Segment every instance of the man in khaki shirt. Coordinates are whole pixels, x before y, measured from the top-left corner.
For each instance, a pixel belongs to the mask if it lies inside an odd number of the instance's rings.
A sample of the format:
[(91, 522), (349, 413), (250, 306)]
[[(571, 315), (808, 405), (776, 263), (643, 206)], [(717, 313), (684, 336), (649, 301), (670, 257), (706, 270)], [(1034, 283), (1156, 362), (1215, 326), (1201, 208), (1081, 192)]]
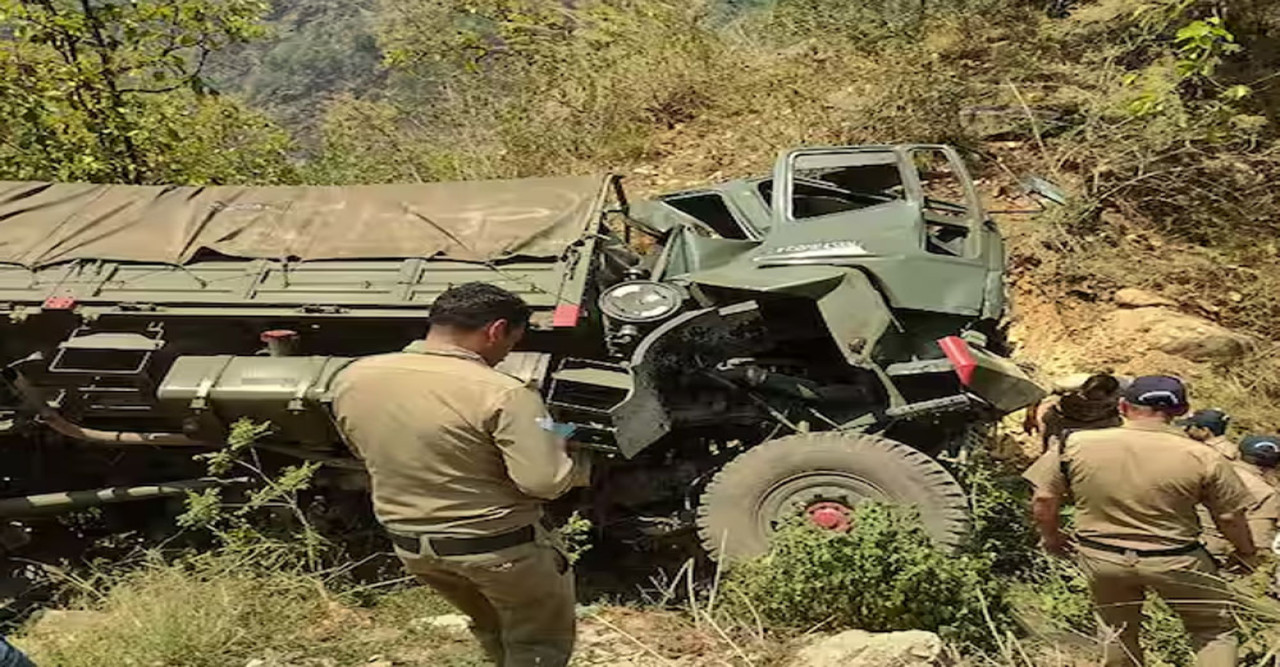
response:
[(1238, 447), (1225, 436), (1231, 418), (1227, 413), (1218, 409), (1197, 410), (1188, 419), (1178, 421), (1178, 425), (1184, 427), (1188, 436), (1211, 447), (1225, 458), (1233, 461), (1239, 458)]
[(1111, 667), (1143, 665), (1139, 636), (1145, 590), (1153, 589), (1179, 614), (1191, 637), (1200, 667), (1228, 667), (1236, 665), (1237, 651), (1230, 594), (1224, 581), (1216, 576), (1216, 564), (1198, 542), (1200, 528), (1195, 506), (1207, 505), (1222, 533), (1233, 543), (1242, 559), (1252, 560), (1256, 553), (1243, 515), (1251, 498), (1236, 474), (1217, 452), (1184, 436), (1170, 422), (1187, 408), (1185, 388), (1177, 378), (1147, 375), (1136, 379), (1124, 390), (1119, 409), (1125, 420), (1123, 427), (1070, 433), (1060, 449), (1050, 449), (1023, 475), (1034, 484), (1033, 513), (1047, 551), (1061, 556), (1070, 546), (1060, 527), (1060, 503), (1069, 492), (1074, 497), (1077, 510), (1077, 550), (1105, 631), (1120, 641), (1106, 641), (1106, 664)]
[(334, 381), (334, 412), (347, 441), (365, 462), (371, 478), (374, 509), (407, 569), (472, 618), (472, 631), (493, 660), (504, 667), (563, 667), (571, 656), (575, 636), (574, 581), (567, 557), (540, 523), (543, 503), (566, 492), (586, 468), (575, 465), (559, 426), (553, 423), (540, 396), (515, 378), (494, 370), (522, 337), (531, 311), (518, 296), (486, 283), (469, 283), (446, 290), (431, 307), (429, 335), (401, 352), (362, 359), (347, 367)]
[[(1238, 448), (1239, 458), (1231, 463), (1249, 493), (1251, 503), (1246, 510), (1246, 518), (1255, 546), (1264, 552), (1275, 542), (1280, 523), (1280, 492), (1268, 481), (1280, 463), (1280, 435), (1251, 435), (1242, 439)], [(1217, 557), (1226, 558), (1231, 555), (1230, 546), (1221, 533), (1206, 525), (1204, 537), (1207, 548)]]

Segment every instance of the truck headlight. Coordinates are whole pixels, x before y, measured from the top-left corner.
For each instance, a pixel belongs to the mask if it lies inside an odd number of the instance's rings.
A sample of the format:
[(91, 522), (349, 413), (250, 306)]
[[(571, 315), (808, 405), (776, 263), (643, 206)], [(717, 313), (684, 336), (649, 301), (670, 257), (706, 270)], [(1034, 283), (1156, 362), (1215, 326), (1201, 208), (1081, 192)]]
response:
[(651, 281), (630, 281), (617, 284), (606, 289), (599, 298), (599, 305), (603, 313), (612, 320), (630, 323), (645, 323), (658, 321), (670, 317), (680, 309), (685, 299), (685, 293), (680, 288), (670, 284)]

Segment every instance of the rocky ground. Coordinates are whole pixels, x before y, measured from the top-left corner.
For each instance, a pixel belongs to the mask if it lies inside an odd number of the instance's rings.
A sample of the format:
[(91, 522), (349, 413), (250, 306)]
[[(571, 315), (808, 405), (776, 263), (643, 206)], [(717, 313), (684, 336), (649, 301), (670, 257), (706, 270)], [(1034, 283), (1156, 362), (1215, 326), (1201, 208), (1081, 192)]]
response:
[[(583, 609), (574, 667), (707, 667), (727, 665), (776, 665), (788, 667), (931, 667), (954, 664), (954, 657), (936, 634), (920, 631), (873, 633), (854, 630), (830, 634), (818, 632), (789, 641), (767, 641), (761, 637), (730, 638), (713, 628), (692, 623), (682, 614), (612, 607)], [(418, 636), (418, 649), (370, 654), (366, 661), (355, 663), (281, 655), (249, 659), (243, 667), (344, 667), (348, 664), (370, 667), (483, 664), (466, 628), (467, 619), (455, 613), (418, 618), (397, 632)], [(99, 612), (50, 610), (36, 620), (24, 639), (28, 642), (65, 641), (77, 633), (92, 632), (104, 619)], [(389, 641), (397, 630), (376, 626), (347, 610), (335, 611), (342, 625)]]

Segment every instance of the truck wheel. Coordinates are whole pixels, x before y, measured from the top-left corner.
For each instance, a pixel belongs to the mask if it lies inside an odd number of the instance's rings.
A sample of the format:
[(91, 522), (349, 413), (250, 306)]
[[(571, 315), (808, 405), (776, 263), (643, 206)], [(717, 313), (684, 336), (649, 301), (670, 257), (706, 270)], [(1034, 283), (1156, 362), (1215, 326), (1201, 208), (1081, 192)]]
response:
[(952, 476), (937, 462), (909, 446), (876, 435), (824, 432), (794, 435), (766, 442), (733, 459), (717, 473), (702, 495), (697, 518), (699, 536), (704, 548), (715, 558), (740, 559), (765, 554), (772, 532), (793, 517), (805, 516), (817, 526), (832, 530), (857, 529), (851, 525), (853, 507), (864, 500), (880, 500), (918, 507), (927, 531), (938, 544), (949, 549), (958, 545), (966, 529), (968, 513), (966, 494)]

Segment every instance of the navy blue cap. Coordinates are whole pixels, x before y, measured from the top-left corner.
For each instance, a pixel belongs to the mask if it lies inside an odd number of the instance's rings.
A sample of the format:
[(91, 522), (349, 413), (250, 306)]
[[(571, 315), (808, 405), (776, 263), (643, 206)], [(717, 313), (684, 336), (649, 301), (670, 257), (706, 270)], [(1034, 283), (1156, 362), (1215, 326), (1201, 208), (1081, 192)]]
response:
[(1280, 435), (1250, 435), (1241, 440), (1239, 446), (1242, 459), (1248, 462), (1265, 467), (1276, 467), (1280, 462)]
[(1225, 433), (1232, 417), (1220, 409), (1203, 409), (1196, 411), (1186, 419), (1179, 420), (1177, 424), (1185, 428), (1193, 426), (1204, 428), (1217, 435), (1221, 435)]
[(1176, 411), (1185, 411), (1188, 406), (1185, 386), (1180, 379), (1170, 376), (1154, 376), (1141, 376), (1134, 379), (1124, 391), (1124, 399), (1132, 405)]

